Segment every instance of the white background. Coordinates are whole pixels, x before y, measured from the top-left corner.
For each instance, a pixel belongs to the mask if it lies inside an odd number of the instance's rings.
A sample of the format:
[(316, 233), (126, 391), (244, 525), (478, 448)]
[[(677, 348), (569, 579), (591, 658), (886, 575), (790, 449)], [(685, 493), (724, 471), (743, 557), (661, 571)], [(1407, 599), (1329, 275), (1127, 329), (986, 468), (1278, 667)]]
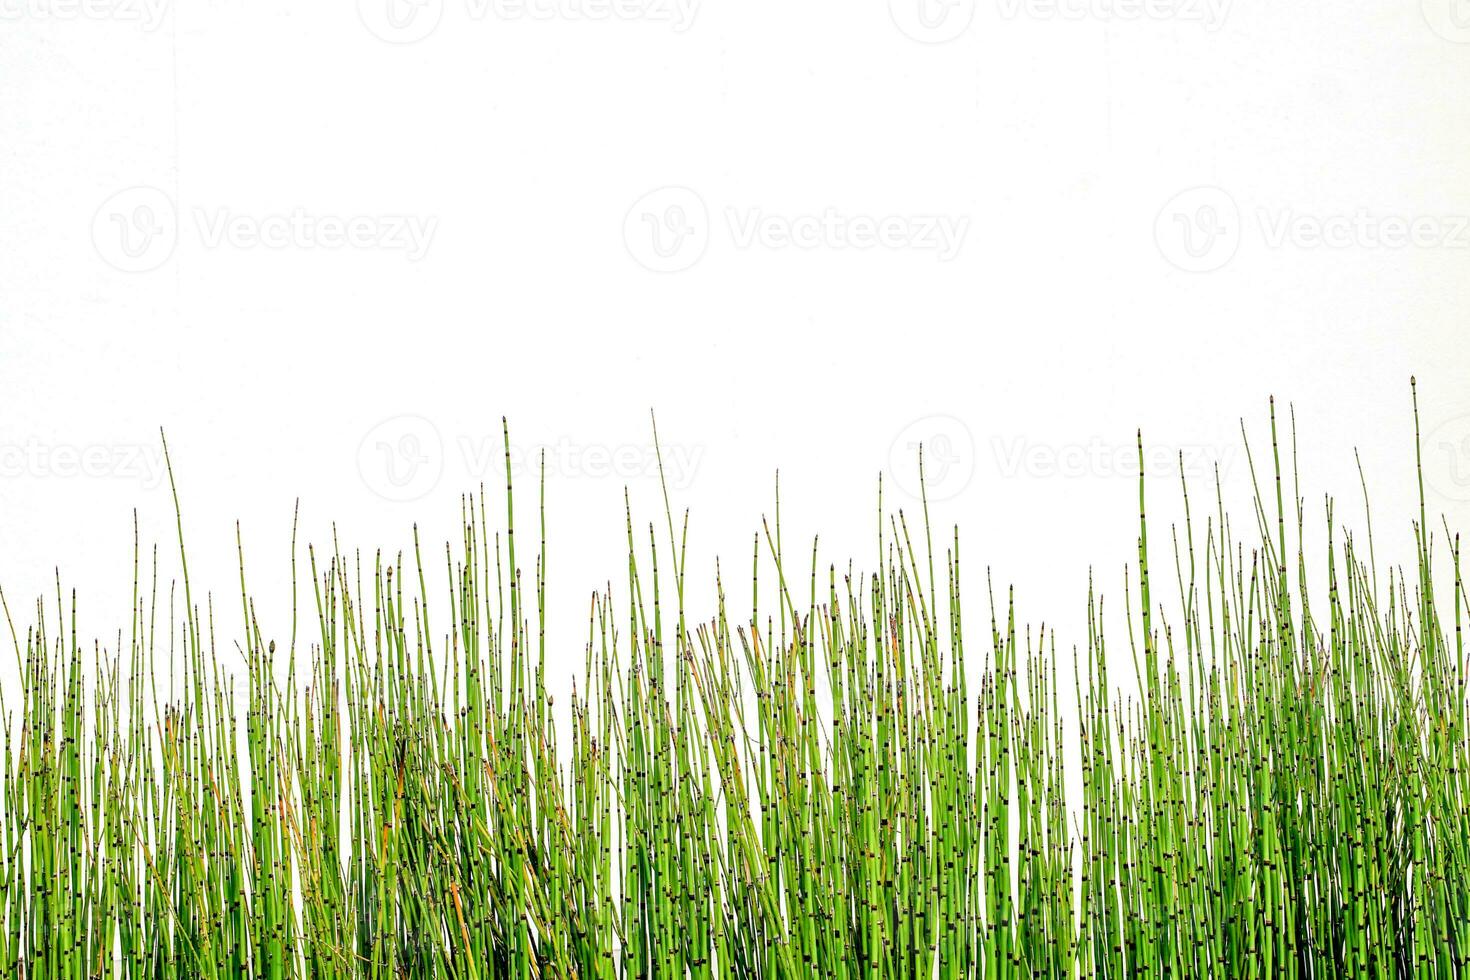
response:
[[(21, 633), (57, 574), (80, 591), (82, 632), (111, 647), (126, 624), (134, 508), (174, 574), (172, 511), (159, 467), (158, 428), (166, 428), (180, 485), (196, 593), (214, 590), (225, 656), (240, 632), (233, 522), (239, 519), (267, 635), (285, 636), (291, 508), (301, 499), (303, 542), (399, 549), (417, 520), (434, 561), (457, 524), (459, 494), (484, 480), (498, 503), (500, 418), (508, 415), (519, 460), (547, 446), (554, 668), (580, 665), (587, 594), (610, 578), (622, 596), (625, 484), (640, 528), (661, 515), (648, 413), (656, 410), (676, 508), (692, 507), (691, 593), (705, 617), (715, 556), (724, 555), (732, 601), (746, 609), (750, 547), (781, 471), (783, 533), (803, 585), (812, 534), (822, 532), (823, 562), (873, 564), (878, 476), (890, 503), (914, 514), (913, 444), (928, 441), (938, 541), (959, 522), (970, 572), (967, 608), (983, 614), (983, 569), (1016, 588), (1023, 618), (1056, 626), (1061, 649), (1080, 641), (1089, 567), (1116, 601), (1136, 536), (1135, 429), (1145, 430), (1158, 520), (1154, 558), (1166, 566), (1181, 450), (1205, 512), (1217, 461), (1241, 531), (1249, 529), (1241, 418), (1263, 452), (1268, 395), (1296, 406), (1308, 520), (1320, 525), (1324, 492), (1341, 498), (1340, 522), (1362, 525), (1355, 447), (1372, 490), (1380, 559), (1409, 560), (1415, 511), (1409, 375), (1418, 375), (1429, 510), (1470, 527), (1470, 167), (1470, 11), (1461, 0), (1305, 7), (1226, 0), (909, 0), (813, 3), (645, 0), (311, 4), (129, 0), (0, 0), (0, 580)], [(521, 465), (523, 535), (533, 526), (533, 469)]]

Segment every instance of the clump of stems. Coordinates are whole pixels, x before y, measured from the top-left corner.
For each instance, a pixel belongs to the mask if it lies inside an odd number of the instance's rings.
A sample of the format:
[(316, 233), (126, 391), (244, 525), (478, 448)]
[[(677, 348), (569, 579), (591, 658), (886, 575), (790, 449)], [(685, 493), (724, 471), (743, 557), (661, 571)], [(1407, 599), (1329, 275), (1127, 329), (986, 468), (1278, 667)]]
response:
[[(626, 594), (596, 593), (568, 716), (556, 717), (547, 674), (544, 480), (534, 563), (517, 551), (509, 452), (503, 513), (483, 492), (462, 501), (462, 534), (438, 564), (410, 556), (304, 553), (315, 632), (279, 654), (256, 618), (242, 552), (237, 609), (191, 591), (179, 526), (181, 575), (160, 611), (159, 560), (135, 556), (131, 621), (110, 646), (80, 640), (75, 596), (37, 600), (31, 625), (11, 629), (20, 680), (0, 693), (21, 703), (18, 720), (7, 709), (0, 801), (0, 972), (18, 978), (706, 978), (1159, 977), (1192, 978), (1460, 977), (1470, 971), (1470, 885), (1463, 585), (1457, 536), (1437, 564), (1420, 490), (1415, 569), (1378, 579), (1370, 556), (1325, 507), (1326, 550), (1306, 555), (1307, 507), (1283, 465), (1273, 407), (1267, 494), (1257, 489), (1252, 533), (1238, 539), (1220, 502), (1202, 523), (1188, 511), (1172, 538), (1178, 609), (1157, 604), (1142, 478), (1137, 556), (1129, 577), (1129, 688), (1115, 687), (1101, 597), (1089, 590), (1087, 628), (1065, 677), (1052, 632), (1018, 625), (1014, 595), (986, 589), (988, 615), (962, 622), (959, 530), (935, 549), (926, 504), (920, 523), (879, 508), (876, 563), (868, 573), (785, 560), (778, 519), (755, 537), (749, 607), (735, 604), (720, 573), (714, 614), (696, 621), (685, 614), (685, 539), (664, 494), (663, 528), (628, 520)], [(160, 663), (182, 680), (171, 699), (158, 696)]]

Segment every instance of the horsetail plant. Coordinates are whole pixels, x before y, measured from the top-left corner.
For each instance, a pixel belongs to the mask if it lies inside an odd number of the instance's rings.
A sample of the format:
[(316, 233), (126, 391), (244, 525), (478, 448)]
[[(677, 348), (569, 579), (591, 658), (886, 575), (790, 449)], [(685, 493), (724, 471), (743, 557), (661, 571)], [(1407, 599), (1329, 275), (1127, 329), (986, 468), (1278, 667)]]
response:
[[(369, 555), (292, 547), (292, 595), (304, 570), (317, 631), (279, 651), (257, 618), (242, 545), (237, 609), (191, 589), (178, 502), (179, 580), (161, 586), (162, 560), (135, 543), (131, 620), (114, 641), (83, 650), (75, 593), (38, 598), (23, 630), (3, 604), (16, 658), (0, 762), (0, 969), (24, 980), (212, 978), (819, 978), (849, 980), (949, 977), (1452, 978), (1470, 973), (1470, 825), (1460, 539), (1430, 527), (1420, 483), (1415, 569), (1378, 580), (1370, 549), (1340, 527), (1333, 504), (1311, 519), (1296, 484), (1294, 430), (1285, 468), (1273, 405), (1265, 493), (1257, 485), (1252, 530), (1241, 537), (1220, 500), (1201, 523), (1183, 486), (1184, 523), (1172, 533), (1178, 612), (1163, 613), (1141, 476), (1138, 550), (1127, 580), (1127, 653), (1135, 685), (1114, 685), (1117, 640), (1094, 589), (1070, 675), (1053, 630), (1018, 623), (1015, 595), (986, 583), (984, 612), (962, 603), (959, 529), (934, 542), (926, 501), (919, 524), (878, 504), (875, 565), (869, 573), (787, 558), (777, 518), (755, 535), (748, 608), (717, 569), (714, 614), (696, 621), (685, 607), (687, 514), (679, 528), (665, 490), (663, 529), (627, 518), (627, 593), (595, 593), (568, 719), (557, 720), (547, 665), (546, 515), (543, 479), (534, 563), (517, 554), (508, 431), (503, 522), (484, 490), (462, 500), (461, 533), (439, 566), (421, 555)], [(1328, 544), (1320, 558), (1306, 554), (1307, 520), (1322, 520)], [(174, 665), (177, 693), (159, 699), (158, 664)]]

